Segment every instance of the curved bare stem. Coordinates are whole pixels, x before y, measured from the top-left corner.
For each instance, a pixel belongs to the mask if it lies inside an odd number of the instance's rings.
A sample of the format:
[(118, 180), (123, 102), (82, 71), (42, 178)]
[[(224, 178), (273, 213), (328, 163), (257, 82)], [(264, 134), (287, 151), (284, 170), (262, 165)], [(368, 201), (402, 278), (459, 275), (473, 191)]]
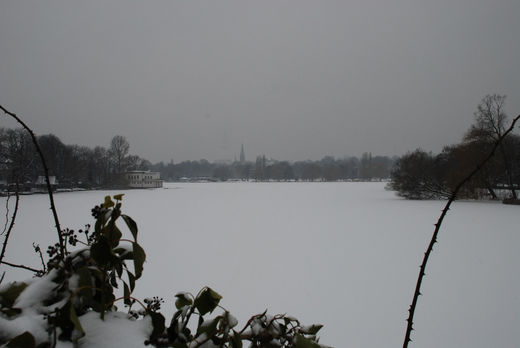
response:
[(413, 319), (419, 295), (421, 295), (420, 291), (423, 278), (424, 278), (426, 266), (434, 245), (437, 241), (437, 237), (442, 223), (451, 205), (456, 198), (459, 191), (472, 177), (478, 173), (481, 169), (494, 155), (497, 149), (508, 134), (513, 131), (516, 122), (520, 119), (520, 115), (518, 115), (512, 122), (510, 126), (495, 142), (493, 147), (487, 157), (478, 164), (464, 179), (460, 181), (452, 192), (436, 224), (432, 238), (424, 256), (420, 269), (413, 298), (409, 310), (409, 316), (407, 320), (407, 327), (404, 341), (403, 348), (407, 348), (411, 339), (410, 337), (413, 330)]
[(0, 104), (0, 109), (6, 114), (10, 116), (16, 120), (30, 135), (33, 143), (41, 160), (44, 171), (49, 199), (52, 213), (54, 218), (55, 224), (57, 231), (59, 240), (60, 252), (61, 258), (63, 259), (65, 255), (65, 245), (61, 231), (60, 223), (57, 212), (55, 207), (53, 195), (49, 177), (49, 171), (42, 151), (38, 143), (35, 135), (33, 131), (15, 114), (9, 111)]

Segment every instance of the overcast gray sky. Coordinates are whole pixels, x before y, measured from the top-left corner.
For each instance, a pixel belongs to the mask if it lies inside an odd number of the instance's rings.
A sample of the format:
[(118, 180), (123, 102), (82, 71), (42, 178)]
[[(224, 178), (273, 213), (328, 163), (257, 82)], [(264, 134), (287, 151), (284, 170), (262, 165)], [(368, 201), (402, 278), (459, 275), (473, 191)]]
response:
[[(8, 0), (0, 2), (0, 104), (17, 113), (39, 134), (54, 133), (68, 144), (108, 146), (113, 135), (127, 136), (133, 153), (154, 161), (210, 160), (233, 159), (243, 142), (249, 161), (260, 153), (281, 160), (318, 159), (326, 155), (340, 157), (368, 152), (383, 155), (399, 155), (418, 147), (436, 152), (444, 145), (459, 141), (472, 122), (474, 111), (482, 96), (492, 93), (507, 94), (506, 109), (512, 117), (520, 112), (520, 1), (516, 0), (386, 0), (332, 1), (328, 0), (196, 1), (40, 1)], [(3, 117), (0, 126), (14, 126)]]

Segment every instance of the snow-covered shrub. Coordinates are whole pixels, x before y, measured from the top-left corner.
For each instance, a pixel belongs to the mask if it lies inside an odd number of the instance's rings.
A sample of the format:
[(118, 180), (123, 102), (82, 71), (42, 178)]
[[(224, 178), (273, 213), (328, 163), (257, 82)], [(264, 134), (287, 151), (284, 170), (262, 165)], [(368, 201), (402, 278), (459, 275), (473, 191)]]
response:
[[(65, 242), (63, 254), (59, 243), (47, 250), (49, 259), (43, 273), (28, 281), (11, 283), (0, 286), (0, 344), (9, 347), (70, 347), (78, 345), (92, 347), (97, 345), (107, 347), (141, 347), (149, 344), (158, 347), (241, 347), (246, 340), (250, 347), (321, 347), (316, 336), (322, 325), (303, 326), (297, 319), (284, 315), (271, 316), (265, 312), (254, 316), (239, 330), (237, 320), (225, 309), (219, 305), (222, 296), (206, 286), (195, 296), (188, 293), (177, 293), (175, 305), (177, 309), (168, 326), (165, 318), (160, 312), (162, 299), (154, 298), (141, 301), (131, 296), (136, 282), (142, 275), (146, 254), (137, 241), (138, 227), (132, 218), (121, 213), (122, 195), (106, 196), (105, 201), (91, 210), (96, 222), (92, 233), (89, 226), (79, 231), (66, 230), (61, 233)], [(122, 220), (132, 239), (125, 238), (117, 223)], [(117, 311), (120, 303), (126, 308), (125, 312)], [(218, 306), (220, 314), (214, 313)], [(115, 297), (122, 290), (122, 296)]]

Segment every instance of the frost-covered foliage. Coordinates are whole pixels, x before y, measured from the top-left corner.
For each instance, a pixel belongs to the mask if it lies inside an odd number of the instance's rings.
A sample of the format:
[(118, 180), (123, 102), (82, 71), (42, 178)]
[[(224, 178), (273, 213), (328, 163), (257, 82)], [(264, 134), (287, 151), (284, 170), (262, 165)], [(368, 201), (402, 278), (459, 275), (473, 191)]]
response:
[[(0, 286), (0, 344), (10, 347), (71, 347), (80, 344), (87, 347), (104, 346), (142, 347), (149, 344), (158, 347), (242, 347), (245, 341), (251, 347), (321, 347), (316, 336), (322, 325), (303, 326), (297, 319), (284, 315), (271, 316), (265, 312), (251, 317), (242, 328), (238, 328), (238, 322), (226, 309), (219, 305), (222, 296), (206, 286), (195, 296), (183, 292), (176, 295), (176, 311), (168, 325), (165, 318), (160, 312), (162, 299), (156, 297), (140, 301), (132, 296), (136, 282), (142, 275), (146, 254), (137, 241), (138, 228), (134, 220), (121, 212), (122, 194), (112, 197), (107, 196), (102, 204), (91, 210), (96, 222), (92, 233), (89, 226), (79, 231), (66, 230), (62, 233), (66, 240), (65, 254), (60, 253), (57, 245), (48, 248), (49, 260), (42, 275), (25, 282), (14, 282)], [(132, 239), (126, 239), (117, 224), (122, 219)], [(121, 303), (126, 308), (125, 312), (119, 311), (117, 306)], [(115, 297), (122, 290), (122, 296)]]

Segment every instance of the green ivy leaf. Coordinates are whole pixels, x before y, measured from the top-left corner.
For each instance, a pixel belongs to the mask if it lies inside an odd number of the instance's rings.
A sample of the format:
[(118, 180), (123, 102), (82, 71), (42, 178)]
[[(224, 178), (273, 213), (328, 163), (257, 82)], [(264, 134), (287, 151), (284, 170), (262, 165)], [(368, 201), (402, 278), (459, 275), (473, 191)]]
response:
[(119, 262), (115, 265), (114, 264), (115, 271), (116, 269), (117, 275), (120, 279), (121, 278), (123, 273), (123, 262), (121, 262), (123, 261)]
[(103, 232), (109, 242), (111, 247), (114, 248), (118, 245), (120, 240), (122, 236), (121, 232), (114, 222), (110, 222), (105, 228)]
[(129, 287), (127, 283), (123, 281), (124, 295), (124, 304), (126, 305), (130, 305), (131, 303), (130, 295), (130, 291)]
[(136, 243), (132, 243), (133, 249), (134, 260), (135, 274), (135, 279), (139, 279), (141, 277), (143, 269), (143, 265), (145, 261), (146, 257), (145, 251), (143, 249), (140, 245)]
[(302, 333), (310, 335), (316, 335), (321, 328), (324, 326), (320, 324), (312, 324), (314, 325), (306, 326), (302, 327), (301, 330)]
[(106, 266), (111, 262), (112, 258), (112, 250), (107, 239), (101, 235), (97, 242), (91, 246), (91, 256), (98, 265), (102, 266)]
[(135, 288), (135, 282), (136, 278), (133, 273), (132, 273), (129, 271), (127, 271), (128, 281), (129, 279), (130, 293), (131, 291), (132, 293)]
[(32, 348), (36, 346), (36, 343), (34, 338), (32, 334), (27, 331), (25, 331), (25, 332), (17, 336), (12, 339), (7, 343), (6, 347), (13, 348)]
[(231, 343), (230, 347), (233, 348), (241, 348), (243, 347), (242, 340), (239, 333), (234, 330), (233, 329), (233, 333), (230, 337), (230, 343)]
[(78, 287), (83, 289), (79, 291), (78, 295), (89, 300), (93, 297), (92, 290), (92, 280), (90, 272), (88, 268), (86, 267), (82, 267), (76, 271), (76, 275), (78, 276)]
[(105, 196), (105, 199), (103, 204), (102, 205), (103, 207), (108, 209), (109, 208), (113, 207), (115, 204), (112, 200), (110, 196)]
[(27, 284), (23, 282), (13, 282), (8, 288), (1, 292), (0, 293), (0, 303), (2, 307), (12, 307), (15, 301), (21, 293), (27, 286)]
[(85, 333), (77, 316), (75, 309), (73, 305), (70, 305), (70, 309), (69, 318), (70, 320), (73, 324), (75, 329), (81, 333), (83, 335), (81, 336), (85, 335)]
[(117, 288), (118, 288), (117, 280), (116, 275), (114, 271), (110, 272), (109, 276), (109, 280), (112, 287)]
[(153, 330), (151, 334), (150, 339), (153, 340), (157, 338), (161, 335), (162, 335), (165, 329), (165, 319), (163, 315), (159, 313), (155, 312), (148, 312), (147, 315), (151, 315), (150, 316), (152, 320)]
[(192, 305), (193, 301), (192, 300), (187, 294), (183, 293), (178, 293), (174, 296), (177, 298), (175, 302), (175, 305), (177, 309), (181, 309), (183, 307), (188, 305)]
[(187, 344), (185, 343), (173, 343), (172, 347), (175, 348), (188, 348)]
[(313, 341), (304, 337), (303, 335), (297, 334), (295, 337), (294, 348), (321, 348), (320, 345)]
[(126, 224), (133, 236), (135, 242), (137, 242), (137, 238), (138, 228), (136, 222), (130, 217), (126, 215), (121, 215)]
[(104, 214), (101, 214), (97, 219), (95, 224), (95, 228), (94, 233), (98, 235), (102, 234), (101, 233), (101, 231), (104, 225), (105, 221), (104, 217), (102, 215)]
[(219, 302), (222, 297), (217, 293), (210, 288), (206, 286), (199, 294), (193, 303), (201, 315), (205, 315), (206, 313), (211, 312), (217, 307)]
[(122, 260), (128, 260), (133, 259), (133, 252), (127, 248), (125, 247), (119, 247), (114, 249), (114, 253), (117, 254), (119, 259)]
[(203, 322), (203, 324), (198, 326), (197, 330), (196, 337), (198, 337), (206, 332), (206, 336), (211, 337), (217, 332), (217, 327), (222, 318), (221, 316), (217, 316), (208, 323), (209, 322)]

